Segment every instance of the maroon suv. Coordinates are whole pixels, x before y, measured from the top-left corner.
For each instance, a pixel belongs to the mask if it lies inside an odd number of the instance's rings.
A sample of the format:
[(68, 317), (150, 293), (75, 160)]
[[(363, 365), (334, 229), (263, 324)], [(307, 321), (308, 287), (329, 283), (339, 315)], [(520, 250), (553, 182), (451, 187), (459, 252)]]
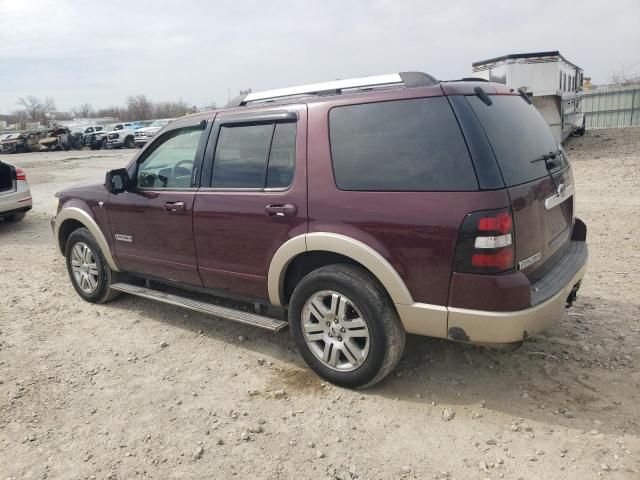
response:
[(228, 108), (181, 118), (163, 128), (124, 168), (107, 173), (105, 185), (80, 186), (58, 193), (59, 205), (52, 226), (75, 290), (86, 301), (101, 303), (125, 292), (276, 331), (289, 325), (300, 354), (318, 375), (343, 386), (360, 387), (376, 383), (390, 373), (402, 355), (406, 332), (477, 344), (500, 345), (519, 342), (551, 325), (574, 299), (587, 263), (586, 225), (574, 216), (574, 180), (565, 153), (525, 93), (479, 80), (440, 82), (425, 74), (411, 72), (339, 81), (250, 94)]

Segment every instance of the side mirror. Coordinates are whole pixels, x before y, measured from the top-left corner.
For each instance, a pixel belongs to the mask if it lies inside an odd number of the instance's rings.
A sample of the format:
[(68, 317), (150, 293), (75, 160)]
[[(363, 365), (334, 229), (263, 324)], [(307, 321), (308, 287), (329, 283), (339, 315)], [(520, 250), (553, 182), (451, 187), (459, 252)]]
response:
[(122, 168), (109, 171), (106, 174), (104, 187), (111, 193), (116, 194), (122, 193), (126, 191), (130, 183), (130, 179), (127, 170)]

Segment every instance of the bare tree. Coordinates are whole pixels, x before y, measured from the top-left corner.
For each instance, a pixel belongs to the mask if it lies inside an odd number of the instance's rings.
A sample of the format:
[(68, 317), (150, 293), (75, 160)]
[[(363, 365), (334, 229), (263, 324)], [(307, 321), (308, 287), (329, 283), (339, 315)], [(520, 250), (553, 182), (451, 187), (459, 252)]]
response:
[(155, 104), (154, 109), (154, 114), (155, 118), (172, 118), (179, 117), (184, 115), (190, 111), (188, 104), (182, 100), (175, 102), (160, 102)]
[(217, 105), (215, 101), (215, 100), (211, 99), (208, 103), (203, 106), (204, 110), (213, 110), (217, 109)]
[(75, 115), (69, 112), (57, 111), (56, 112), (52, 112), (51, 117), (51, 119), (54, 119), (55, 121), (66, 120), (73, 120), (74, 116)]
[(153, 103), (143, 94), (132, 96), (127, 97), (127, 108), (130, 119), (137, 120), (147, 120), (152, 118), (153, 114)]
[(72, 112), (76, 117), (84, 119), (90, 118), (93, 114), (93, 109), (91, 105), (87, 103), (84, 103), (77, 107), (72, 110)]
[(55, 109), (55, 104), (53, 99), (49, 97), (46, 97), (42, 100), (35, 96), (29, 96), (25, 98), (20, 97), (18, 103), (22, 105), (29, 119), (33, 122), (40, 122), (45, 123), (47, 122), (47, 118)]
[(11, 113), (12, 121), (15, 123), (21, 123), (21, 124), (26, 122), (30, 119), (29, 118), (27, 114), (26, 111), (22, 110), (16, 110)]
[(640, 73), (638, 73), (639, 64), (628, 66), (622, 66), (618, 69), (613, 71), (610, 76), (610, 83), (616, 85), (627, 85), (640, 83)]
[(112, 106), (112, 107), (100, 109), (96, 112), (96, 116), (101, 117), (110, 117), (119, 120), (124, 120), (127, 115), (126, 110), (120, 107), (116, 106)]

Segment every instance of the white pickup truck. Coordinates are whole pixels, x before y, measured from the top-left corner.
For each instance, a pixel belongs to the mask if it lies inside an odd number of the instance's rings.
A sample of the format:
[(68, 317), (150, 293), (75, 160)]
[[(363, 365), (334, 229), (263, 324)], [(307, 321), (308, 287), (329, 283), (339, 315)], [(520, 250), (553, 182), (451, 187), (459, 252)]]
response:
[(135, 131), (141, 126), (138, 124), (132, 123), (120, 123), (113, 125), (113, 129), (106, 134), (106, 139), (103, 144), (103, 148), (116, 148), (120, 147), (131, 148), (135, 148), (135, 143), (134, 139)]
[(136, 147), (140, 148), (146, 144), (148, 140), (154, 136), (165, 126), (175, 119), (158, 119), (153, 122), (150, 126), (138, 129), (135, 133), (134, 139)]

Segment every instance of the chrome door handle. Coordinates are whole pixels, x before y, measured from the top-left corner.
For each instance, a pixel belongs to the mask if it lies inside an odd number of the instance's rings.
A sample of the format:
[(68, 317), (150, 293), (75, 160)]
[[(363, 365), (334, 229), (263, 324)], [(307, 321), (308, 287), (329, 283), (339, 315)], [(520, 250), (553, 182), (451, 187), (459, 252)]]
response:
[(296, 206), (292, 204), (273, 204), (265, 206), (265, 211), (268, 216), (285, 216), (292, 217), (297, 215), (298, 211)]
[(185, 202), (181, 201), (178, 201), (174, 202), (166, 202), (164, 205), (164, 210), (168, 213), (182, 213), (186, 211), (186, 206)]

